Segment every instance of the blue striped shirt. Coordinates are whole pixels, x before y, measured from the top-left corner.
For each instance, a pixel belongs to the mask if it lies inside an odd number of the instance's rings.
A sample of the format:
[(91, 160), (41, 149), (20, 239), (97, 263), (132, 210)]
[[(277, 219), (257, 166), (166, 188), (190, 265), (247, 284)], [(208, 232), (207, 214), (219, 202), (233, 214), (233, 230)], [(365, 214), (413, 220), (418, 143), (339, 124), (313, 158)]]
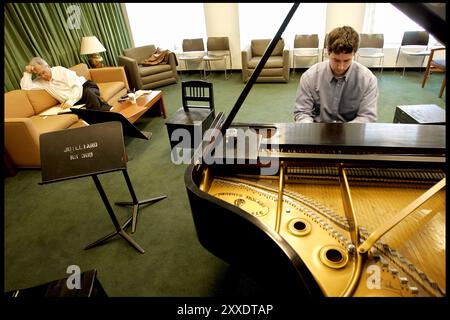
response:
[(373, 73), (366, 67), (354, 60), (351, 65), (343, 77), (336, 78), (333, 74), (328, 60), (316, 64), (309, 68), (301, 77), (297, 91), (294, 109), (294, 120), (301, 123), (314, 122), (353, 122), (358, 123), (371, 122), (375, 122), (377, 118), (377, 100), (378, 96), (377, 79)]

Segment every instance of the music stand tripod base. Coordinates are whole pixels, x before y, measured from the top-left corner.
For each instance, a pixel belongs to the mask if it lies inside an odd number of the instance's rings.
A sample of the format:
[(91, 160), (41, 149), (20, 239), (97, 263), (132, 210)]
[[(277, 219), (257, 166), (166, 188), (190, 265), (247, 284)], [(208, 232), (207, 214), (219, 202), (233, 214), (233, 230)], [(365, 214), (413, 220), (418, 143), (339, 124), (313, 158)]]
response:
[(115, 202), (116, 205), (123, 206), (132, 206), (132, 217), (122, 226), (126, 231), (131, 221), (132, 227), (132, 233), (134, 233), (136, 229), (139, 207), (142, 205), (152, 204), (168, 197), (165, 195), (143, 200), (138, 200), (131, 183), (131, 181), (126, 170), (122, 170), (125, 179), (131, 196), (132, 198), (132, 202)]
[[(92, 177), (105, 206), (112, 221), (116, 229), (116, 231), (109, 234), (90, 244), (83, 249), (87, 250), (97, 246), (103, 243), (114, 236), (118, 234), (124, 239), (140, 253), (145, 253), (145, 250), (124, 231), (124, 227), (120, 226), (120, 225), (117, 219), (109, 202), (101, 184), (96, 174), (95, 173)], [(129, 220), (126, 222), (129, 223)]]

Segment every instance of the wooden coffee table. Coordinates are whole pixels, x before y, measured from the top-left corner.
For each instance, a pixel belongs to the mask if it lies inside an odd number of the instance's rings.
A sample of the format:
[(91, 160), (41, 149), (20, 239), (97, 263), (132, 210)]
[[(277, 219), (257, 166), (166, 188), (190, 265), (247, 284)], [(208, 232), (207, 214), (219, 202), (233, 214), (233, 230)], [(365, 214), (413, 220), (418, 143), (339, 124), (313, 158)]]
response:
[(149, 94), (145, 94), (141, 96), (137, 99), (135, 104), (131, 103), (131, 101), (118, 102), (109, 110), (112, 112), (116, 112), (120, 113), (132, 123), (136, 122), (139, 118), (143, 116), (147, 111), (156, 105), (160, 110), (161, 117), (166, 118), (166, 112), (162, 94), (162, 91), (153, 90)]

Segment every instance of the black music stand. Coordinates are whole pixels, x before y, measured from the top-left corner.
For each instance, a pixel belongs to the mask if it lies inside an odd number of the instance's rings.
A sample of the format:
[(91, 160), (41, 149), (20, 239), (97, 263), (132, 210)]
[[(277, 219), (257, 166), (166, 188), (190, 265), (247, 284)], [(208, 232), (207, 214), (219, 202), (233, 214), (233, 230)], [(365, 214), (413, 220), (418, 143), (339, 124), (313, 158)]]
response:
[(130, 194), (132, 198), (132, 202), (115, 202), (116, 205), (123, 206), (133, 206), (132, 211), (132, 215), (130, 219), (124, 224), (124, 227), (127, 228), (131, 220), (132, 223), (132, 233), (135, 233), (138, 215), (140, 205), (152, 204), (163, 199), (167, 197), (165, 195), (139, 201), (137, 198), (126, 170), (123, 170), (124, 177), (126, 181)]
[[(125, 232), (131, 222), (134, 229), (136, 225), (137, 213), (139, 204), (155, 202), (167, 197), (165, 196), (158, 197), (151, 199), (138, 201), (126, 169), (126, 157), (121, 122), (113, 121), (89, 126), (46, 133), (40, 135), (40, 147), (42, 175), (42, 184), (62, 181), (81, 177), (92, 176), (97, 189), (115, 228), (115, 231), (86, 246), (85, 250), (98, 246), (114, 236), (118, 234), (142, 254), (146, 251)], [(133, 200), (132, 204), (138, 208), (133, 208), (133, 215), (121, 226), (116, 217), (97, 175), (121, 170), (124, 176), (130, 193)]]
[(141, 131), (133, 124), (121, 114), (116, 112), (104, 111), (96, 110), (81, 108), (70, 108), (71, 111), (89, 124), (94, 124), (114, 121), (118, 121), (122, 124), (123, 130), (123, 134), (129, 136), (148, 140), (151, 136), (151, 132)]

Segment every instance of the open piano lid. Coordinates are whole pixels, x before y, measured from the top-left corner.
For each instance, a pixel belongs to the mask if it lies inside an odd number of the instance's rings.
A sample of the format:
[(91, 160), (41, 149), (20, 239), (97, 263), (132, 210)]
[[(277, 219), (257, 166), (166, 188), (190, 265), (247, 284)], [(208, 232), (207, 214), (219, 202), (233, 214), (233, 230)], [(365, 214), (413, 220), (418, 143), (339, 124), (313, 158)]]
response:
[[(284, 142), (282, 147), (293, 148), (297, 145), (300, 150), (292, 155), (280, 155), (283, 163), (279, 166), (278, 175), (266, 176), (259, 173), (259, 164), (252, 166), (221, 162), (209, 165), (207, 161), (190, 165), (185, 172), (185, 183), (199, 241), (207, 250), (231, 264), (236, 264), (253, 273), (278, 296), (294, 297), (307, 296), (445, 296), (445, 174), (444, 163), (432, 159), (429, 164), (406, 163), (397, 160), (374, 164), (360, 161), (331, 163), (327, 157), (337, 154), (317, 152), (316, 146), (337, 149), (341, 147), (367, 147), (370, 154), (377, 147), (403, 149), (405, 158), (421, 150), (432, 156), (437, 155), (445, 162), (445, 126), (409, 125), (413, 128), (425, 128), (439, 139), (434, 139), (426, 134), (428, 141), (416, 138), (422, 134), (395, 133), (408, 125), (398, 125), (394, 131), (395, 137), (405, 136), (398, 140), (385, 139), (385, 125), (396, 126), (397, 124), (367, 124), (373, 129), (368, 136), (373, 138), (360, 140), (361, 134), (352, 134), (352, 140), (341, 142), (346, 133), (361, 129), (357, 124), (311, 124), (310, 128), (303, 124), (287, 123), (275, 125)], [(220, 113), (214, 122), (215, 132), (225, 134), (298, 5), (294, 4), (238, 99), (227, 119)], [(318, 140), (317, 133), (310, 136), (296, 134), (298, 130), (319, 129), (334, 126), (333, 131), (345, 127), (340, 134), (327, 135), (328, 144)], [(220, 134), (205, 138), (206, 148), (197, 149), (207, 155), (214, 139), (224, 136)], [(303, 147), (313, 142), (310, 162), (299, 159), (305, 151)], [(430, 10), (428, 6), (407, 5), (412, 12)], [(429, 31), (439, 39), (437, 30), (441, 28), (431, 21)], [(260, 124), (241, 124), (248, 128), (265, 127)], [(401, 223), (406, 216), (414, 212), (409, 223)], [(373, 275), (378, 275), (379, 283), (373, 282)], [(280, 149), (276, 152), (288, 154), (289, 150)], [(373, 291), (372, 284), (381, 286)], [(379, 153), (384, 156), (385, 148)], [(372, 275), (369, 268), (375, 268)], [(235, 122), (232, 127), (240, 127)]]

